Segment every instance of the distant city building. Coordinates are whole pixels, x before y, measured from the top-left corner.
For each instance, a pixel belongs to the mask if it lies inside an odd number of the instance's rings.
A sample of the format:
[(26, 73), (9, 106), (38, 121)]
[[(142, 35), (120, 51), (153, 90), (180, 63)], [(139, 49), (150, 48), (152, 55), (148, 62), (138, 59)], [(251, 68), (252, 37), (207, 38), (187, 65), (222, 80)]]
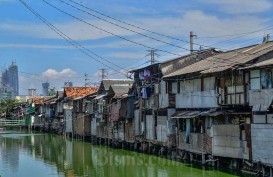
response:
[(44, 96), (48, 96), (49, 89), (49, 85), (51, 85), (47, 82), (43, 83), (42, 84), (42, 95)]
[(8, 88), (6, 88), (0, 87), (0, 100), (5, 100), (13, 98), (12, 97), (12, 91)]
[(64, 87), (73, 87), (73, 82), (64, 82)]
[(32, 98), (36, 97), (36, 89), (35, 88), (32, 88), (28, 89), (28, 96), (32, 97)]
[(13, 98), (19, 95), (19, 88), (18, 71), (18, 67), (13, 61), (12, 63), (8, 68), (3, 70), (2, 73), (0, 88), (2, 88), (2, 93), (4, 89), (5, 94), (7, 92), (11, 92), (12, 99)]

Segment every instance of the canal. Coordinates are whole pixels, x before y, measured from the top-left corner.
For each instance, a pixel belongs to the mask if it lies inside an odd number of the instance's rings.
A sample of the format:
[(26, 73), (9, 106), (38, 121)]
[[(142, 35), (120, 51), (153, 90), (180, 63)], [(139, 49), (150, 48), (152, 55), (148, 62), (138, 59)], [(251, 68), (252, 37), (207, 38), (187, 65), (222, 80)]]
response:
[(80, 176), (105, 177), (234, 177), (239, 175), (233, 174), (211, 169), (195, 167), (189, 164), (181, 163), (154, 156), (147, 155), (130, 151), (115, 149), (99, 146), (91, 145), (90, 143), (68, 139), (60, 136), (49, 134), (7, 131), (5, 132), (0, 132), (0, 176), (3, 177), (38, 177), (46, 177), (65, 176), (69, 177)]

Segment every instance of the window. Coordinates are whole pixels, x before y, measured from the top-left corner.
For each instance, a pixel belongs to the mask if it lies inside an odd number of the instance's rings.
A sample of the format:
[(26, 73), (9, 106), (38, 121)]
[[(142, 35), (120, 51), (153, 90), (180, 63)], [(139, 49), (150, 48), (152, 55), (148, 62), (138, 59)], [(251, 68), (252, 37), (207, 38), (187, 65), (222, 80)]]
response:
[(251, 90), (255, 90), (260, 89), (261, 85), (260, 78), (260, 71), (258, 70), (254, 70), (250, 71), (250, 82)]
[(271, 70), (262, 69), (261, 72), (261, 85), (262, 89), (267, 89), (272, 88), (272, 74)]
[(214, 90), (215, 88), (215, 77), (207, 77), (209, 78), (204, 78), (203, 84), (204, 82), (203, 89), (205, 91)]

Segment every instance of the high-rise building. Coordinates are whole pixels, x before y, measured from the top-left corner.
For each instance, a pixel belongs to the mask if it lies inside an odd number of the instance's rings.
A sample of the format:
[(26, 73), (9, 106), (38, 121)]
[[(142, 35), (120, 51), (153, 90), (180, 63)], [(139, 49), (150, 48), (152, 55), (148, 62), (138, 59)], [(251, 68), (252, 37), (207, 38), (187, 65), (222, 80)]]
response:
[(35, 88), (32, 88), (28, 89), (28, 96), (32, 97), (32, 98), (36, 97), (36, 89)]
[(0, 87), (6, 90), (6, 89), (10, 90), (12, 94), (11, 94), (13, 98), (18, 95), (19, 95), (19, 88), (18, 71), (18, 67), (13, 61), (12, 63), (8, 68), (3, 70), (2, 73), (2, 77)]
[(19, 94), (19, 87), (18, 72), (18, 67), (13, 61), (11, 66), (9, 66), (8, 71), (8, 78), (10, 86), (12, 89), (12, 93), (13, 97), (18, 96)]
[(73, 82), (64, 82), (64, 87), (73, 87)]
[(49, 83), (47, 82), (43, 83), (42, 84), (42, 95), (44, 96), (48, 96), (49, 88)]

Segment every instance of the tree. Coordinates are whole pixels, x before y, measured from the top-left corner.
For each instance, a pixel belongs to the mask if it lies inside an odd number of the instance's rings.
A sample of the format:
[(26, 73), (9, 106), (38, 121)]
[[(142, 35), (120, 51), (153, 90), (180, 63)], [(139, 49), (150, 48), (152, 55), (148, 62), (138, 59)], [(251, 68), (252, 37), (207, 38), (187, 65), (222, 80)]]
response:
[(12, 118), (12, 115), (14, 111), (20, 104), (18, 100), (14, 99), (8, 99), (6, 100), (0, 100), (0, 116), (3, 117), (3, 116)]

